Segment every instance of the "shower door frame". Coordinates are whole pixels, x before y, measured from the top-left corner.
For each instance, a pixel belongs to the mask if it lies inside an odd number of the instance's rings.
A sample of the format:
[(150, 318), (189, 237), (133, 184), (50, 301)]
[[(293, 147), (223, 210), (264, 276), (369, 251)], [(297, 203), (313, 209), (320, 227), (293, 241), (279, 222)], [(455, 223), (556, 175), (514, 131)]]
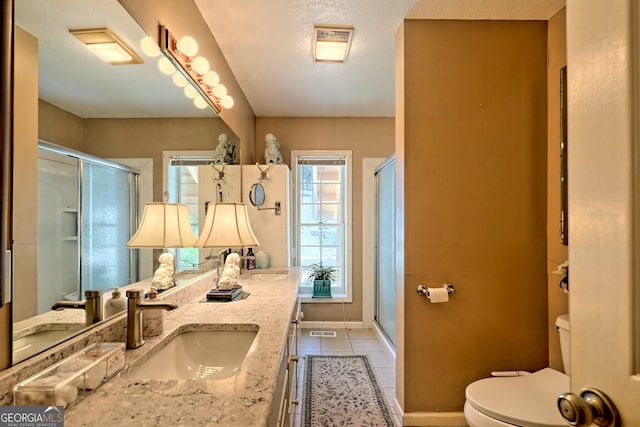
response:
[[(84, 164), (86, 163), (118, 169), (129, 173), (128, 178), (130, 184), (129, 188), (133, 188), (135, 194), (130, 195), (131, 213), (129, 220), (129, 226), (130, 230), (135, 230), (139, 219), (140, 214), (138, 204), (140, 198), (141, 188), (140, 178), (141, 176), (141, 171), (135, 168), (80, 152), (42, 140), (38, 140), (38, 148), (49, 152), (77, 159), (78, 178), (77, 234), (78, 238), (77, 249), (78, 256), (77, 261), (77, 280), (76, 287), (78, 300), (82, 300), (84, 289), (82, 283), (82, 249), (81, 245), (82, 227), (82, 185)], [(140, 280), (140, 267), (138, 251), (130, 251), (129, 260), (130, 281), (134, 282)], [(132, 271), (135, 273), (135, 277), (130, 276)]]
[[(373, 228), (375, 236), (375, 268), (373, 297), (373, 319), (379, 329), (385, 336), (388, 342), (395, 347), (397, 339), (397, 320), (394, 327), (393, 340), (389, 335), (389, 331), (386, 330), (384, 325), (380, 323), (378, 314), (379, 306), (379, 287), (380, 283), (379, 274), (380, 257), (379, 228), (379, 193), (380, 189), (379, 180), (379, 173), (383, 170), (390, 167), (395, 171), (395, 166), (396, 156), (392, 155), (381, 163), (374, 171), (374, 197), (375, 215)], [(395, 310), (396, 301), (395, 300), (396, 294), (394, 285), (394, 314), (397, 317)], [(395, 257), (391, 257), (393, 266), (392, 271), (395, 271)], [(393, 190), (395, 200), (395, 172), (393, 172), (394, 181)], [(394, 230), (392, 234), (395, 242), (395, 217), (394, 220)]]

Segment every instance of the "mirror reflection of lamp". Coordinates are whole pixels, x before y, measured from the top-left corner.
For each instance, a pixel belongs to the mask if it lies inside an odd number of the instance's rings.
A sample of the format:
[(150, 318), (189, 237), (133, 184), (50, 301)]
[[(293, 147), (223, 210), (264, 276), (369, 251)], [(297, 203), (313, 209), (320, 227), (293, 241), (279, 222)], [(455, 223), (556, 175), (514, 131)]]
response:
[[(208, 203), (205, 223), (199, 237), (193, 247), (204, 248), (221, 248), (218, 264), (218, 278), (221, 277), (220, 267), (224, 264), (224, 253), (226, 249), (241, 249), (259, 246), (260, 244), (251, 227), (245, 203), (226, 202), (228, 203)], [(240, 259), (247, 259), (247, 257), (240, 257)]]
[(126, 246), (130, 248), (153, 248), (167, 250), (159, 257), (160, 265), (154, 274), (152, 282), (159, 290), (165, 290), (175, 286), (175, 258), (167, 248), (177, 248), (192, 247), (197, 239), (191, 228), (188, 209), (186, 205), (168, 202), (168, 193), (164, 192), (165, 201), (146, 203), (141, 222), (136, 232)]

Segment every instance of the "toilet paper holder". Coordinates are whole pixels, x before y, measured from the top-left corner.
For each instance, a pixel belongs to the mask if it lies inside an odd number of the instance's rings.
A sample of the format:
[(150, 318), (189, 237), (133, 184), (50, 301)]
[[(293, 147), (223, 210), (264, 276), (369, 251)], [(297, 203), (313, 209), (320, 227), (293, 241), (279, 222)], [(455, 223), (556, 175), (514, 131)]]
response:
[[(422, 284), (417, 287), (417, 293), (426, 296), (429, 300), (430, 298), (429, 288), (426, 285)], [(455, 287), (450, 283), (445, 283), (441, 286), (446, 289), (449, 295), (451, 295), (455, 293)]]

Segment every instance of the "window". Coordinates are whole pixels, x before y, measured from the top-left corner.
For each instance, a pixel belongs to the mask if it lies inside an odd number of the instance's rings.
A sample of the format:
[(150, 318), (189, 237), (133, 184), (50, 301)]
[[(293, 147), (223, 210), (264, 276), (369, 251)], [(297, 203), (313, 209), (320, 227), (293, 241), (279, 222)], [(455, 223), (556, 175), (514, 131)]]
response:
[[(314, 263), (321, 263), (326, 266), (332, 266), (337, 269), (332, 286), (333, 300), (342, 299), (350, 301), (351, 297), (351, 157), (351, 151), (294, 151), (292, 153), (292, 163), (294, 167), (295, 195), (294, 232), (295, 246), (295, 265), (306, 267)], [(311, 295), (313, 284), (311, 278), (301, 284), (299, 292), (303, 295)]]
[[(174, 152), (164, 152), (164, 157), (166, 176), (165, 187), (169, 193), (169, 202), (185, 204), (188, 208), (191, 227), (195, 235), (199, 235), (200, 207), (200, 178), (199, 167), (211, 167), (212, 159), (212, 153)], [(198, 248), (175, 248), (171, 250), (175, 253), (176, 267), (176, 272), (192, 269), (201, 264)]]

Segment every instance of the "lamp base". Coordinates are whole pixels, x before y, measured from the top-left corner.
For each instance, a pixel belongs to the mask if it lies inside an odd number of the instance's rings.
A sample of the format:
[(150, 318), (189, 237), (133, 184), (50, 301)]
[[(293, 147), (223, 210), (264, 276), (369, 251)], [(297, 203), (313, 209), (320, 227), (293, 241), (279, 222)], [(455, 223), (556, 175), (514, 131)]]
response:
[(219, 289), (215, 288), (210, 290), (206, 295), (207, 300), (216, 300), (231, 301), (233, 300), (242, 294), (242, 286), (236, 284), (232, 289), (226, 290)]

